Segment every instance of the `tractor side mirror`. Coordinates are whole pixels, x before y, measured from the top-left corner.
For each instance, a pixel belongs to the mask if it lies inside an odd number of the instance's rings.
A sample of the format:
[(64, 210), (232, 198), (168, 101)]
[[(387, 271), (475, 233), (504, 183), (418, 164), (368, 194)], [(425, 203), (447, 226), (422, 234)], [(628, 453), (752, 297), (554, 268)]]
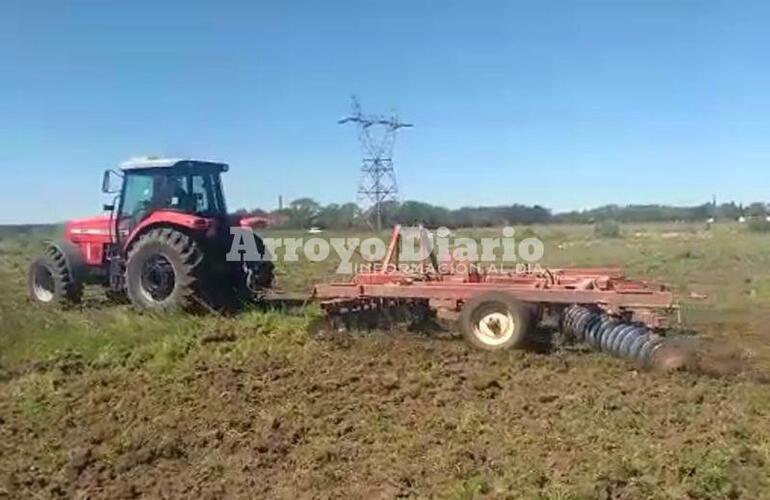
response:
[(112, 212), (115, 208), (115, 205), (113, 204), (103, 204), (103, 210), (106, 211)]
[[(116, 193), (120, 191), (119, 180), (122, 176), (113, 170), (105, 170), (102, 181), (102, 189), (101, 187), (103, 193)], [(113, 187), (113, 178), (118, 185)]]

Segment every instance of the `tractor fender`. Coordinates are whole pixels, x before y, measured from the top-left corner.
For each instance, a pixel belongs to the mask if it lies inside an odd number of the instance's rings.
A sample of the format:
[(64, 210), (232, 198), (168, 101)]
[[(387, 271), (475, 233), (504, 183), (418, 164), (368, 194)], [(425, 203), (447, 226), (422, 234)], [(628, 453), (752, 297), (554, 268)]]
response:
[(189, 214), (166, 210), (158, 210), (146, 216), (134, 226), (126, 237), (124, 248), (127, 249), (137, 241), (139, 236), (143, 234), (147, 231), (161, 227), (166, 227), (181, 231), (189, 234), (205, 231), (209, 228), (210, 221), (208, 219)]
[(44, 242), (46, 248), (54, 248), (64, 256), (68, 268), (73, 279), (77, 282), (83, 283), (88, 273), (88, 267), (80, 247), (71, 241), (63, 240), (48, 240)]
[(158, 221), (136, 228), (133, 232), (129, 234), (129, 238), (123, 243), (126, 254), (130, 250), (132, 246), (136, 244), (143, 235), (155, 229), (164, 228), (168, 228), (190, 235), (190, 228), (186, 226), (167, 221)]

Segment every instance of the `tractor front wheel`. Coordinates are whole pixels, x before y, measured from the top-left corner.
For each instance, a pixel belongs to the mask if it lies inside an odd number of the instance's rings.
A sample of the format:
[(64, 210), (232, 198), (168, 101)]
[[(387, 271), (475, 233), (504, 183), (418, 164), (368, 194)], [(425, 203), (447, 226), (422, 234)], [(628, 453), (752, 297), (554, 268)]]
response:
[(135, 306), (146, 309), (162, 310), (192, 309), (200, 302), (198, 295), (202, 269), (203, 255), (196, 242), (186, 234), (171, 228), (152, 229), (140, 238), (129, 250), (126, 268), (126, 285), (128, 297)]
[(81, 301), (83, 287), (74, 274), (66, 257), (58, 247), (51, 245), (46, 248), (45, 257), (34, 260), (29, 267), (28, 276), (28, 288), (31, 298), (42, 305), (74, 305)]

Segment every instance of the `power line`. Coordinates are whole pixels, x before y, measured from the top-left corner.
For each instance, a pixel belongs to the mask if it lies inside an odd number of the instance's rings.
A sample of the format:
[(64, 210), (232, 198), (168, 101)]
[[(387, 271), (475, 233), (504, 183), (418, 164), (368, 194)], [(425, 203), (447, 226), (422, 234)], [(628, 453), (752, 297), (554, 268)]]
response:
[(357, 203), (362, 215), (370, 226), (374, 226), (378, 231), (382, 229), (382, 222), (383, 214), (387, 204), (398, 201), (398, 189), (393, 162), (393, 153), (397, 131), (402, 128), (411, 128), (413, 124), (401, 122), (395, 112), (389, 116), (364, 114), (359, 101), (356, 96), (352, 96), (352, 114), (338, 121), (339, 124), (355, 124), (358, 129), (358, 137), (363, 156), (360, 171), (360, 176), (357, 192)]

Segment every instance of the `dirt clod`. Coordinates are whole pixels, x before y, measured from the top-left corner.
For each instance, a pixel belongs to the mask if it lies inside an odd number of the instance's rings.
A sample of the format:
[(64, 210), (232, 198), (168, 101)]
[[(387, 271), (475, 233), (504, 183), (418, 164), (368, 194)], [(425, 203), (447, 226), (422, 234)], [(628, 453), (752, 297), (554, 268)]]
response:
[(546, 395), (542, 395), (538, 397), (538, 401), (542, 403), (549, 403), (555, 401), (559, 398), (559, 394), (548, 394)]
[(221, 342), (230, 342), (235, 341), (237, 337), (234, 333), (230, 332), (217, 331), (213, 331), (206, 334), (201, 337), (200, 342), (203, 344)]
[(70, 457), (68, 465), (70, 476), (76, 479), (80, 474), (92, 461), (92, 450), (89, 448), (76, 448), (70, 452)]
[(479, 391), (490, 390), (497, 390), (502, 389), (502, 385), (496, 377), (490, 375), (480, 374), (471, 379), (471, 383), (473, 388)]

